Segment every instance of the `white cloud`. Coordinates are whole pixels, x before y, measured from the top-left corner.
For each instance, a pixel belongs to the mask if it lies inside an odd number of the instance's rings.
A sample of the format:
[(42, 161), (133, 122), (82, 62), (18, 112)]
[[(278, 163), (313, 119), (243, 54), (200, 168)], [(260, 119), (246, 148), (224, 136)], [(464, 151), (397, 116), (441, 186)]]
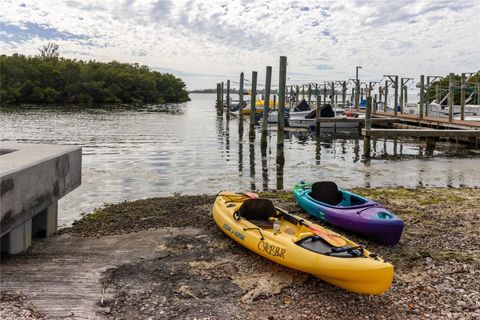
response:
[(163, 0), (138, 0), (91, 2), (73, 0), (65, 1), (55, 0), (7, 1), (3, 1), (0, 24), (22, 27), (37, 25), (73, 36), (64, 39), (53, 32), (33, 35), (20, 41), (19, 34), (4, 34), (7, 29), (1, 31), (3, 53), (35, 54), (40, 45), (52, 39), (59, 43), (63, 55), (74, 58), (136, 62), (155, 68), (177, 70), (191, 88), (211, 87), (223, 78), (236, 80), (241, 70), (249, 77), (251, 70), (258, 70), (260, 80), (267, 65), (273, 65), (275, 80), (279, 55), (287, 55), (290, 81), (345, 79), (353, 77), (354, 65), (362, 65), (361, 77), (370, 80), (379, 79), (383, 74), (392, 73), (418, 78), (419, 74), (439, 74), (474, 71), (480, 69), (480, 1), (445, 1), (441, 0), (417, 1), (297, 1), (195, 0), (185, 1)]

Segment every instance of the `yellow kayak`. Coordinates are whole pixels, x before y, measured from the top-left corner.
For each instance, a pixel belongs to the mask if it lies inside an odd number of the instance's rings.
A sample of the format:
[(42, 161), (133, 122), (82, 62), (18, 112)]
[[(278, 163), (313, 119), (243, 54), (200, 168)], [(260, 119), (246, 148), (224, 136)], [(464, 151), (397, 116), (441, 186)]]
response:
[(393, 279), (394, 267), (355, 243), (334, 232), (277, 208), (267, 199), (255, 199), (246, 195), (227, 192), (222, 192), (217, 197), (213, 207), (213, 217), (215, 222), (222, 231), (238, 243), (256, 253), (270, 260), (293, 269), (311, 274), (329, 283), (350, 291), (365, 294), (382, 294), (390, 288)]

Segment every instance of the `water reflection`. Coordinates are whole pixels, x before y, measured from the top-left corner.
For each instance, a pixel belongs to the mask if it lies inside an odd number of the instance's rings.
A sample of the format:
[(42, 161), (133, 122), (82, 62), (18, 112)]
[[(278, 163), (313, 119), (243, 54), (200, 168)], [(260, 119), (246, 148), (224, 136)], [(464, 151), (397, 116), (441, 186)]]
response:
[(250, 170), (250, 189), (252, 190), (256, 190), (255, 177), (255, 144), (252, 142), (250, 142), (249, 144), (249, 148)]

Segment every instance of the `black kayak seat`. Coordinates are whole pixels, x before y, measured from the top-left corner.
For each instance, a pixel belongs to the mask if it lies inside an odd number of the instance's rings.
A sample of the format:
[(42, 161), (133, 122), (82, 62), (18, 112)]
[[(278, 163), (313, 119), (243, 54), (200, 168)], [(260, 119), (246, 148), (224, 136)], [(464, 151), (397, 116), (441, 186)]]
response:
[(278, 216), (277, 212), (273, 203), (271, 200), (267, 199), (257, 198), (259, 199), (249, 199), (245, 200), (239, 209), (237, 213), (238, 216), (247, 220), (251, 222), (261, 228), (273, 228), (273, 221), (270, 221), (269, 218)]
[(319, 181), (321, 182), (316, 182), (312, 184), (310, 196), (316, 200), (330, 205), (338, 205), (342, 201), (343, 195), (338, 189), (338, 186), (334, 182), (328, 181)]

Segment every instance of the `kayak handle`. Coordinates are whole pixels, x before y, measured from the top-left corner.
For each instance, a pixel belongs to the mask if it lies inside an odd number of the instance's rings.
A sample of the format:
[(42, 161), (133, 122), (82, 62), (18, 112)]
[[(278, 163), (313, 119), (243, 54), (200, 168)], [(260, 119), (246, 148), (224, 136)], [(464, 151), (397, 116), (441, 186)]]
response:
[(262, 232), (260, 228), (258, 227), (253, 227), (251, 228), (243, 228), (243, 231), (256, 230), (260, 233), (261, 237), (260, 241), (261, 240), (264, 240), (264, 237)]

